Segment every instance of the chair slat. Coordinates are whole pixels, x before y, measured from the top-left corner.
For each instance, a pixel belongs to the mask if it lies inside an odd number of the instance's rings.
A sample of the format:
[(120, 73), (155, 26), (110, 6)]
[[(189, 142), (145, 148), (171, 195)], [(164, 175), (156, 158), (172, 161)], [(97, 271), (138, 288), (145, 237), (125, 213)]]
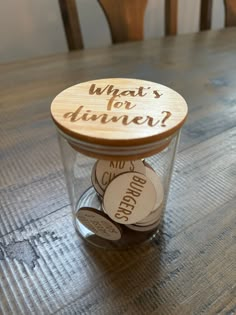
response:
[(177, 31), (177, 20), (178, 4), (178, 0), (165, 0), (165, 34), (168, 35), (176, 35)]
[(200, 29), (201, 31), (205, 30), (209, 30), (211, 28), (212, 12), (212, 0), (201, 0), (200, 17)]
[(75, 0), (59, 0), (60, 9), (63, 21), (65, 33), (69, 50), (74, 50), (81, 49), (84, 47), (80, 28), (78, 12), (77, 13), (76, 2)]
[(114, 43), (129, 41), (141, 40), (143, 39), (143, 35), (144, 15), (147, 3), (147, 0), (134, 0), (130, 1), (124, 0), (98, 0), (103, 10), (110, 28), (112, 41)]

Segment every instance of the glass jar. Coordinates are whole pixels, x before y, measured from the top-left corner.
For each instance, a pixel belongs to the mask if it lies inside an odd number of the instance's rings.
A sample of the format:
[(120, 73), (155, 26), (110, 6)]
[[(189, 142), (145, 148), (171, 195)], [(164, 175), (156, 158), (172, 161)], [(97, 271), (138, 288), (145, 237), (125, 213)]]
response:
[(76, 230), (81, 237), (90, 243), (100, 247), (112, 249), (128, 248), (153, 238), (159, 232), (159, 228), (165, 209), (180, 129), (187, 117), (187, 105), (183, 98), (176, 92), (162, 85), (147, 81), (131, 79), (102, 79), (81, 83), (69, 88), (58, 95), (52, 103), (51, 109), (52, 117), (57, 127), (61, 152), (73, 215), (73, 219)]

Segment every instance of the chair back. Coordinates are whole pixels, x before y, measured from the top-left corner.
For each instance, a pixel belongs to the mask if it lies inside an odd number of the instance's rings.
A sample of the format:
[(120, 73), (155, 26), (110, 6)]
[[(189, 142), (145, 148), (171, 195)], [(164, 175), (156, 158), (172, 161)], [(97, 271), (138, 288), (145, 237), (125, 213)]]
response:
[[(148, 0), (98, 0), (99, 3), (104, 12), (106, 18), (111, 32), (112, 43), (116, 43), (128, 41), (142, 40), (144, 31), (144, 15)], [(78, 14), (75, 0), (59, 0), (59, 3), (67, 41), (69, 50), (81, 49), (84, 47), (80, 27)], [(165, 0), (165, 35), (176, 35), (177, 29), (177, 0)]]
[[(208, 30), (211, 28), (212, 12), (212, 7), (213, 1), (211, 0), (201, 0), (200, 20), (200, 30)], [(224, 0), (225, 14), (225, 26), (228, 27), (232, 26), (236, 26), (236, 0)]]

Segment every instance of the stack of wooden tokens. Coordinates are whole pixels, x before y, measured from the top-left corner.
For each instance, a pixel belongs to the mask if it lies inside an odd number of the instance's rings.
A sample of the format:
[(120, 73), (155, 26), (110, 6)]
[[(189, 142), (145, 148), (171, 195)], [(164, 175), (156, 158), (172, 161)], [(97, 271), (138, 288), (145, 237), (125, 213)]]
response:
[(160, 177), (148, 163), (143, 160), (127, 161), (118, 161), (98, 160), (93, 167), (91, 177), (92, 184), (101, 201), (101, 209), (97, 209), (89, 207), (83, 207), (78, 210), (77, 217), (83, 225), (98, 236), (113, 241), (121, 239), (123, 232), (128, 229), (137, 232), (148, 232), (157, 229), (160, 222), (164, 197), (164, 192)]

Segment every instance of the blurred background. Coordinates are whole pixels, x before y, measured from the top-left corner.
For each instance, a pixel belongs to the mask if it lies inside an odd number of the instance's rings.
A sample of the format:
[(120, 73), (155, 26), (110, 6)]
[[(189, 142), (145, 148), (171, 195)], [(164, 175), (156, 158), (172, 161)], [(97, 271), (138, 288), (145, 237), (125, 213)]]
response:
[[(5, 1), (0, 1), (0, 38), (1, 42), (0, 49), (0, 63), (64, 52), (68, 51), (58, 1), (54, 0), (9, 0)], [(105, 46), (111, 44), (109, 29), (104, 15), (96, 0), (77, 0), (77, 7), (79, 14), (80, 23), (84, 41), (85, 48), (89, 48)], [(199, 31), (199, 20), (200, 0), (179, 0), (178, 7), (178, 34), (187, 33)], [(156, 38), (164, 35), (164, 0), (149, 0), (145, 15), (145, 24), (144, 28), (145, 38)], [(224, 18), (223, 0), (213, 0), (212, 29), (218, 29), (223, 28)]]

